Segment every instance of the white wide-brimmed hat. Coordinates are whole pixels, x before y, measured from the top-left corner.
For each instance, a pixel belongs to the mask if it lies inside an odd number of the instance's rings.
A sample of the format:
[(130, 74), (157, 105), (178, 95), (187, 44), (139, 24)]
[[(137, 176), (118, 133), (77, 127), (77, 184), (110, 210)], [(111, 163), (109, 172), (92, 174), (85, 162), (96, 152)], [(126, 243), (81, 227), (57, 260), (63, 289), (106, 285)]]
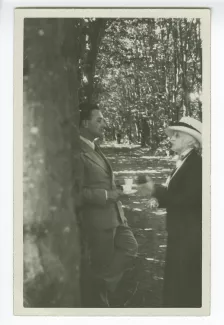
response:
[(202, 128), (202, 123), (199, 121), (191, 117), (182, 117), (179, 122), (173, 123), (169, 125), (165, 131), (166, 135), (167, 134), (170, 138), (175, 131), (180, 131), (188, 134), (195, 138), (200, 144), (201, 146), (202, 142), (202, 134), (201, 136)]

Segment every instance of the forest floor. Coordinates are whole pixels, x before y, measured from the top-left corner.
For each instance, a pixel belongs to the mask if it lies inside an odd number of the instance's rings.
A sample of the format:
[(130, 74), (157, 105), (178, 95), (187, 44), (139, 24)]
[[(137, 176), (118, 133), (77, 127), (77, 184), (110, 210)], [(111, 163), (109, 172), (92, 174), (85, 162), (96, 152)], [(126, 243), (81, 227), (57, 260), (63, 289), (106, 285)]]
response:
[[(152, 308), (161, 307), (162, 301), (163, 273), (165, 261), (166, 243), (166, 235), (165, 225), (166, 211), (162, 209), (152, 212), (147, 209), (145, 205), (147, 198), (137, 196), (134, 194), (122, 197), (122, 202), (129, 225), (132, 229), (139, 246), (138, 255), (135, 262), (135, 266), (129, 271), (124, 276), (117, 294), (114, 299), (114, 307), (141, 308)], [(124, 178), (132, 176), (135, 182), (135, 177), (140, 174), (146, 174), (151, 176), (156, 183), (164, 183), (174, 164), (171, 158), (167, 157), (155, 157), (149, 155), (149, 150), (137, 147), (104, 147), (102, 150), (110, 162), (114, 171), (116, 182), (120, 184), (124, 184)]]

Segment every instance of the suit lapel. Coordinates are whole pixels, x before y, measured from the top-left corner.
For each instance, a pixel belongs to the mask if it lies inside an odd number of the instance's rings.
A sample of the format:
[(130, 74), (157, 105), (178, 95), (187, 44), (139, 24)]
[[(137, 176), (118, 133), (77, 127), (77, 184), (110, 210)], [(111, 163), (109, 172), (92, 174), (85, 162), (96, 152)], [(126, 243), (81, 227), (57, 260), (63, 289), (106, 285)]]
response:
[[(106, 171), (108, 172), (108, 170), (109, 169), (105, 168), (105, 164), (95, 151), (87, 144), (84, 141), (80, 140), (81, 142), (81, 146), (82, 150), (87, 158), (91, 160), (93, 162), (102, 168)], [(111, 170), (111, 166), (110, 168), (109, 163), (104, 155), (102, 153), (103, 158), (110, 170)]]
[(100, 148), (97, 144), (95, 144), (97, 149), (97, 150), (102, 158), (104, 160), (110, 171), (111, 175), (113, 175), (112, 167), (111, 166), (108, 160), (103, 153)]

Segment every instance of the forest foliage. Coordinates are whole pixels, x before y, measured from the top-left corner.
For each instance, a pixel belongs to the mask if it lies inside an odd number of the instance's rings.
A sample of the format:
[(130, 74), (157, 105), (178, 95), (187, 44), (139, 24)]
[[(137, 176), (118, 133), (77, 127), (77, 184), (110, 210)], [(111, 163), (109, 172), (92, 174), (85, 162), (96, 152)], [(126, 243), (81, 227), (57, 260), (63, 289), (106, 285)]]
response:
[(182, 116), (187, 115), (202, 119), (202, 105), (201, 101), (202, 81), (202, 47), (200, 35), (200, 19), (174, 19), (121, 19), (113, 21), (107, 29), (98, 53), (95, 78), (95, 95), (104, 111), (108, 121), (109, 130), (107, 137), (114, 140), (117, 133), (127, 134), (130, 141), (139, 143), (143, 146), (147, 145), (155, 149), (164, 138), (163, 129), (169, 122), (179, 120)]

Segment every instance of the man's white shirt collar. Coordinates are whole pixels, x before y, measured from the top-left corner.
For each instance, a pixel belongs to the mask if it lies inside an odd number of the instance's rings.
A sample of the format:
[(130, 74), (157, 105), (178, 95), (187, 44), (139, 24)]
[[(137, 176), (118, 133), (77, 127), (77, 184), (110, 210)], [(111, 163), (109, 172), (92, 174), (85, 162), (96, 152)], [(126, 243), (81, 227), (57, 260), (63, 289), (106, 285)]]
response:
[(80, 135), (80, 139), (83, 141), (88, 145), (94, 150), (95, 150), (95, 143), (87, 139)]

